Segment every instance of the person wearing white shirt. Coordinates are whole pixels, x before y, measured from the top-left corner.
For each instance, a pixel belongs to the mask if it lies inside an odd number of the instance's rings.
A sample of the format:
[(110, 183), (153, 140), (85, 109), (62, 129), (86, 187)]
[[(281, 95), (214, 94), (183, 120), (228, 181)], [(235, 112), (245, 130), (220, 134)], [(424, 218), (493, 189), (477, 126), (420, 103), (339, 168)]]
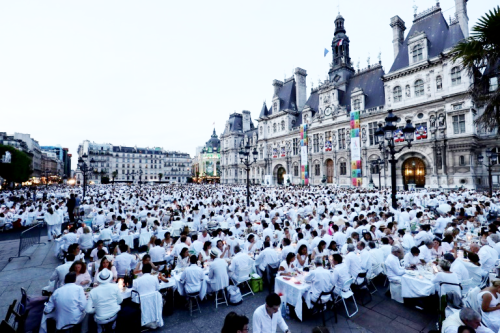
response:
[(120, 243), (119, 248), (121, 252), (115, 259), (114, 264), (116, 268), (119, 277), (123, 277), (129, 270), (134, 268), (137, 262), (137, 257), (128, 253), (128, 246), (125, 244), (121, 244)]
[[(156, 262), (160, 262), (165, 260), (166, 254), (165, 250), (161, 245), (161, 239), (156, 239), (155, 242), (155, 246), (153, 247), (149, 250), (149, 254), (151, 257), (151, 262), (155, 263)], [(159, 269), (161, 272), (162, 268), (160, 265)]]
[(180, 280), (184, 287), (185, 292), (188, 294), (196, 293), (201, 291), (203, 280), (204, 282), (204, 273), (202, 269), (196, 265), (198, 258), (194, 254), (189, 258), (190, 264), (184, 271), (181, 276)]
[(209, 281), (208, 288), (209, 292), (215, 292), (221, 290), (223, 290), (229, 286), (229, 278), (227, 270), (228, 265), (225, 260), (219, 258), (219, 252), (215, 249), (210, 250), (210, 255), (212, 262), (209, 268), (209, 272), (208, 277)]
[[(460, 282), (456, 273), (450, 271), (451, 263), (447, 260), (440, 260), (439, 265), (442, 270), (442, 272), (437, 273), (431, 281), (435, 284), (435, 289), (439, 296), (446, 295), (448, 292), (453, 291), (460, 295), (461, 295), (461, 289), (458, 282)], [(447, 284), (441, 285), (442, 282), (454, 284), (455, 285), (451, 285)]]
[(280, 261), (278, 255), (274, 249), (270, 247), (270, 243), (268, 242), (264, 242), (264, 249), (257, 257), (255, 261), (255, 265), (260, 269), (261, 276), (262, 276), (262, 272), (264, 272), (268, 264), (276, 264)]
[(229, 276), (233, 277), (236, 273), (236, 276), (240, 270), (245, 269), (253, 265), (253, 261), (247, 254), (242, 252), (239, 245), (234, 246), (234, 252), (235, 254), (231, 261), (231, 263), (229, 267)]
[(75, 284), (76, 278), (76, 272), (70, 272), (65, 276), (64, 285), (53, 293), (45, 307), (44, 313), (48, 314), (55, 310), (56, 329), (61, 330), (64, 326), (72, 324), (75, 325), (83, 321), (86, 314), (84, 310), (87, 304), (87, 300), (82, 287)]
[(421, 262), (419, 256), (420, 252), (419, 248), (415, 247), (410, 248), (412, 249), (404, 256), (404, 264), (405, 268), (416, 268), (417, 265), (421, 264)]
[(372, 262), (371, 257), (367, 248), (364, 242), (358, 242), (356, 248), (360, 251), (359, 254), (360, 267), (362, 272), (367, 272), (367, 276), (371, 276), (372, 266)]
[(121, 305), (123, 299), (121, 291), (116, 283), (110, 283), (113, 279), (113, 273), (107, 269), (103, 269), (97, 277), (98, 286), (90, 291), (88, 301), (86, 307), (86, 313), (95, 313), (94, 319), (98, 325), (98, 333), (102, 332), (102, 325), (114, 321), (121, 308), (120, 303)]
[(343, 257), (339, 254), (334, 254), (333, 256), (334, 270), (333, 268), (332, 282), (335, 287), (334, 292), (339, 295), (341, 291), (345, 282), (351, 278), (349, 271), (349, 267), (343, 262)]
[(419, 257), (422, 263), (428, 263), (432, 262), (432, 254), (431, 250), (433, 245), (433, 242), (431, 241), (426, 241), (423, 245), (419, 247), (420, 253)]
[(442, 324), (442, 333), (458, 333), (459, 326), (468, 326), (474, 329), (476, 333), (493, 333), (493, 331), (488, 328), (481, 326), (481, 315), (474, 310), (467, 307), (465, 307), (445, 319)]
[(387, 272), (387, 278), (391, 281), (401, 281), (401, 276), (405, 274), (405, 270), (400, 264), (400, 248), (396, 246), (393, 246), (392, 249), (391, 253), (387, 258), (385, 261), (385, 264)]
[(451, 253), (447, 253), (444, 255), (444, 259), (448, 260), (451, 264), (451, 266), (450, 271), (456, 273), (460, 282), (464, 281), (469, 279), (469, 273), (463, 262), (460, 260), (456, 260), (453, 254)]
[(281, 260), (285, 260), (288, 253), (292, 252), (295, 253), (295, 249), (291, 244), (291, 243), (290, 239), (286, 238), (285, 237), (282, 241), (283, 248), (281, 254)]
[(100, 229), (104, 227), (105, 223), (105, 217), (102, 210), (100, 210), (97, 216), (95, 216), (92, 222), (92, 226), (98, 226)]
[(98, 260), (98, 256), (97, 255), (99, 250), (104, 250), (106, 254), (108, 254), (108, 250), (105, 246), (104, 248), (104, 242), (101, 240), (100, 240), (96, 242), (97, 247), (92, 250), (90, 254), (90, 260), (92, 261), (96, 261)]
[(488, 245), (483, 245), (480, 249), (478, 244), (472, 244), (470, 247), (470, 251), (477, 254), (479, 256), (481, 265), (483, 270), (490, 272), (493, 268), (498, 257), (496, 250), (495, 250)]
[(323, 266), (321, 257), (315, 257), (314, 262), (316, 269), (310, 272), (305, 278), (305, 282), (311, 284), (310, 288), (307, 292), (305, 296), (306, 303), (309, 308), (313, 307), (312, 303), (317, 301), (319, 297), (322, 292), (330, 292), (333, 288), (334, 285), (333, 280), (333, 275), (327, 270)]
[(270, 293), (266, 298), (266, 302), (255, 310), (253, 314), (252, 323), (252, 333), (276, 333), (278, 325), (282, 332), (290, 333), (288, 326), (285, 322), (280, 311), (281, 299), (276, 293)]
[(68, 254), (66, 257), (66, 263), (63, 264), (58, 266), (54, 271), (50, 279), (50, 281), (54, 281), (54, 290), (55, 290), (64, 285), (65, 277), (69, 272), (69, 270), (75, 259), (75, 258), (74, 254)]
[(357, 275), (362, 272), (362, 270), (359, 256), (354, 252), (356, 247), (352, 244), (350, 244), (346, 247), (348, 252), (344, 259), (344, 263), (345, 263), (349, 270), (349, 274), (355, 279), (359, 276)]

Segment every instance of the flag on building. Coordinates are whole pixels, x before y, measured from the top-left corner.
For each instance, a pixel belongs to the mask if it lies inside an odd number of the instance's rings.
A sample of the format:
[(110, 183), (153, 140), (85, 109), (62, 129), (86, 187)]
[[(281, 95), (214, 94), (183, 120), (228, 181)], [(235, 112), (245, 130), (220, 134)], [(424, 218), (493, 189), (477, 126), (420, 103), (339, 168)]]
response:
[(326, 56), (329, 52), (329, 50), (325, 48), (324, 51), (324, 57), (326, 57)]
[(341, 39), (337, 42), (336, 46), (341, 46), (343, 42), (343, 39)]

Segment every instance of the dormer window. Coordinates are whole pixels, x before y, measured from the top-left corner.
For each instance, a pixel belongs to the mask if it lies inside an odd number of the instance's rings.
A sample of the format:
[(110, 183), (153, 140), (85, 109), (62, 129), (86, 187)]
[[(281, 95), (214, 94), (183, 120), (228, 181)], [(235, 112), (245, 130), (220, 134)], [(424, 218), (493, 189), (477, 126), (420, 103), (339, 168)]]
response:
[(358, 110), (360, 109), (360, 105), (361, 103), (359, 99), (357, 99), (353, 101), (353, 106), (354, 110)]
[(275, 122), (273, 125), (273, 132), (276, 133), (277, 131), (277, 125)]
[(412, 50), (413, 63), (423, 60), (423, 48), (421, 44), (417, 44), (419, 45), (414, 46)]
[(461, 72), (459, 68), (460, 67), (454, 67), (453, 69), (452, 67), (451, 74), (452, 86), (455, 86), (460, 84), (461, 82)]
[(415, 95), (416, 97), (423, 96), (424, 94), (424, 85), (423, 80), (420, 79), (415, 82)]
[(285, 122), (286, 121), (282, 120), (281, 125), (281, 131), (285, 131)]
[(393, 96), (394, 102), (400, 102), (402, 99), (402, 90), (400, 86), (398, 86), (393, 89)]

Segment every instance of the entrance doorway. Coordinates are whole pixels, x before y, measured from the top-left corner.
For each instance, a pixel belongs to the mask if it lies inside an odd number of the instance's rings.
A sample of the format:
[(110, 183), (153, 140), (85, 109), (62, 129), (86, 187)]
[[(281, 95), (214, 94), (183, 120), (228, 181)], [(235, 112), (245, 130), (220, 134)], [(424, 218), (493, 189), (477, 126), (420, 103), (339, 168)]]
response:
[(415, 157), (413, 157), (408, 159), (403, 163), (402, 168), (402, 173), (404, 182), (404, 186), (405, 190), (408, 190), (408, 184), (414, 184), (418, 187), (423, 188), (425, 185), (425, 176), (426, 174), (425, 165), (422, 159)]
[(286, 174), (286, 171), (284, 167), (280, 167), (277, 172), (277, 182), (279, 185), (283, 185), (284, 183), (284, 174)]
[(327, 163), (327, 183), (333, 183), (334, 170), (333, 167), (333, 160), (328, 160)]

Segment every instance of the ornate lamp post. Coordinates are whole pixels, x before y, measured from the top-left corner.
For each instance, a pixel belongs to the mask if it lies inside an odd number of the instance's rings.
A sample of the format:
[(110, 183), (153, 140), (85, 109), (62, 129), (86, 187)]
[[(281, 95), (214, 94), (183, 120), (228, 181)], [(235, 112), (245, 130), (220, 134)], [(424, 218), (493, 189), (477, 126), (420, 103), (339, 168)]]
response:
[(488, 173), (489, 193), (490, 198), (492, 195), (492, 167), (497, 163), (496, 161), (498, 157), (498, 153), (495, 150), (495, 148), (493, 148), (489, 150), (486, 150), (486, 155), (488, 158), (488, 162), (487, 164), (483, 164), (484, 158), (484, 156), (480, 155), (478, 155), (477, 159), (479, 164), (480, 164), (487, 167)]
[[(397, 161), (395, 155), (402, 151), (405, 148), (410, 148), (414, 137), (415, 129), (410, 120), (407, 120), (407, 124), (403, 130), (405, 140), (407, 144), (398, 149), (396, 149), (394, 138), (394, 133), (397, 128), (394, 124), (397, 120), (397, 117), (393, 114), (392, 110), (389, 110), (389, 114), (385, 119), (385, 126), (379, 123), (379, 127), (375, 134), (380, 142), (379, 149), (386, 154), (390, 155), (391, 171), (391, 182), (392, 192), (391, 196), (392, 202), (392, 206), (395, 210), (397, 208), (396, 191), (397, 193), (396, 184), (396, 165)], [(384, 138), (388, 142), (384, 146)]]
[(78, 160), (78, 168), (82, 174), (83, 178), (83, 200), (85, 199), (86, 193), (87, 182), (87, 178), (89, 175), (94, 173), (94, 169), (95, 161), (92, 157), (88, 165), (86, 161), (84, 160), (88, 158), (88, 154), (83, 154)]
[[(246, 174), (247, 172), (246, 191), (247, 203), (247, 207), (249, 207), (249, 188), (250, 184), (249, 180), (250, 166), (257, 161), (258, 152), (257, 152), (256, 148), (251, 149), (251, 148), (248, 142), (245, 146), (242, 145), (239, 152), (240, 159), (241, 163), (245, 166)], [(251, 160), (251, 156), (249, 155), (252, 155), (253, 161)]]

